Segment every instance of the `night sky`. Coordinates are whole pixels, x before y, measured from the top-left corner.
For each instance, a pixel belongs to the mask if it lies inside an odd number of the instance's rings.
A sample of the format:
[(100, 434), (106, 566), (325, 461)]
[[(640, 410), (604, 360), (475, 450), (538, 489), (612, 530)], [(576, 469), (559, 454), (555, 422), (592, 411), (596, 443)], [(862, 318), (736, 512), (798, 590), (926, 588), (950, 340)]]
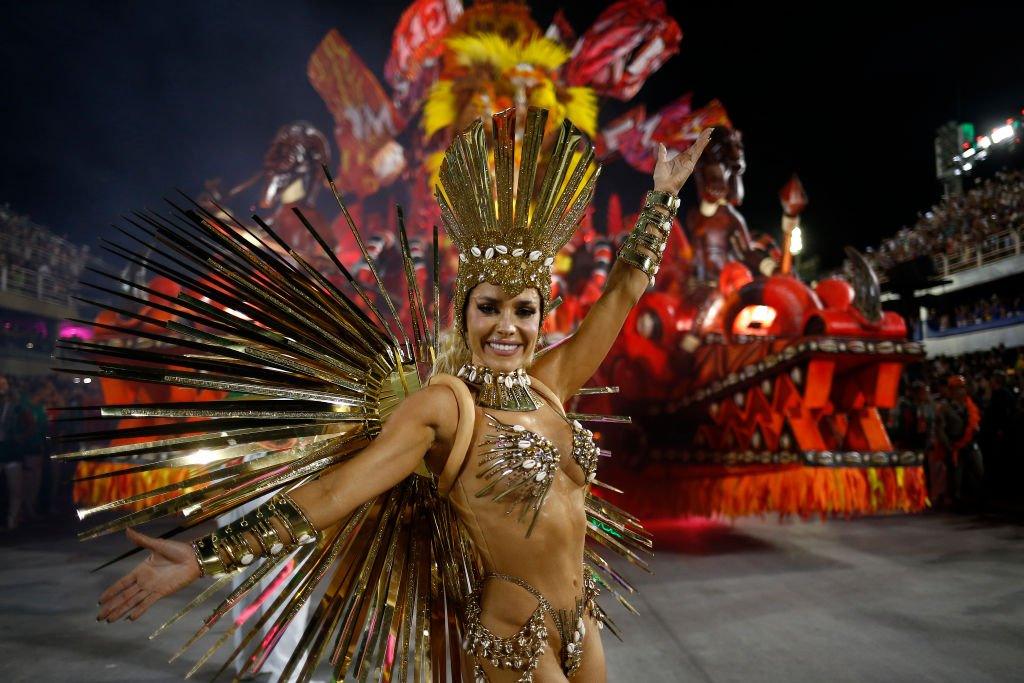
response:
[[(128, 209), (155, 205), (175, 187), (197, 192), (206, 178), (220, 177), (230, 186), (258, 170), (265, 148), (279, 126), (294, 119), (310, 120), (331, 136), (331, 116), (304, 76), (307, 58), (328, 29), (338, 28), (380, 77), (390, 46), (391, 33), (405, 2), (202, 2), (180, 0), (170, 3), (4, 2), (0, 12), (0, 61), (3, 87), (0, 146), (0, 200), (76, 241), (91, 243)], [(738, 4), (668, 2), (684, 33), (681, 51), (650, 79), (639, 96), (651, 112), (690, 89), (698, 106), (717, 96), (744, 134), (748, 164), (745, 215), (752, 229), (777, 231), (780, 213), (776, 192), (793, 171), (799, 173), (812, 200), (804, 219), (806, 249), (827, 267), (839, 262), (843, 244), (867, 247), (912, 220), (938, 198), (940, 189), (934, 178), (933, 137), (936, 127), (951, 119), (973, 121), (983, 130), (1024, 107), (1024, 60), (1020, 50), (1024, 5), (972, 3), (950, 11), (895, 15), (888, 4), (833, 4), (790, 9), (740, 9)], [(531, 3), (542, 27), (560, 5), (578, 32), (591, 25), (602, 3)], [(602, 190), (620, 189), (627, 204), (646, 188), (646, 180), (620, 163), (606, 170)], [(624, 108), (616, 102), (603, 108), (602, 123)]]

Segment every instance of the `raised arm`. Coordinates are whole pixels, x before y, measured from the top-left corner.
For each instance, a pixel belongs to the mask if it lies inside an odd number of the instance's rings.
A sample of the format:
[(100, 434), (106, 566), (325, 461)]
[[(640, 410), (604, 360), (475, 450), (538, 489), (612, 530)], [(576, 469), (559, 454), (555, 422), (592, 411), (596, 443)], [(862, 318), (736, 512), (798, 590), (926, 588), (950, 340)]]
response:
[[(291, 492), (288, 497), (316, 530), (326, 529), (346, 518), (361, 504), (396, 485), (417, 469), (427, 455), (428, 460), (440, 458), (457, 427), (458, 409), (452, 390), (441, 386), (425, 388), (412, 395), (396, 408), (374, 441), (357, 455), (333, 468), (317, 479)], [(192, 544), (150, 537), (130, 529), (126, 533), (132, 542), (151, 551), (150, 556), (104, 592), (100, 598), (97, 619), (112, 623), (126, 616), (134, 621), (160, 598), (170, 595), (189, 585), (201, 576), (200, 566)], [(260, 541), (250, 532), (243, 536), (253, 555), (260, 555)], [(286, 526), (273, 520), (279, 536), (295, 542)]]
[[(576, 332), (567, 340), (540, 358), (531, 369), (531, 373), (554, 390), (563, 402), (581, 388), (598, 369), (611, 347), (631, 309), (650, 284), (651, 278), (648, 273), (623, 258), (620, 253), (612, 269), (602, 295), (584, 318)], [(653, 173), (654, 191), (676, 196), (689, 177), (710, 138), (711, 129), (705, 129), (689, 149), (670, 158), (665, 146), (659, 145), (658, 159)], [(645, 240), (651, 234), (640, 219), (632, 234), (641, 234)], [(645, 254), (658, 259), (661, 254), (652, 254), (648, 249), (642, 249), (641, 256)], [(667, 218), (667, 212), (660, 212)]]

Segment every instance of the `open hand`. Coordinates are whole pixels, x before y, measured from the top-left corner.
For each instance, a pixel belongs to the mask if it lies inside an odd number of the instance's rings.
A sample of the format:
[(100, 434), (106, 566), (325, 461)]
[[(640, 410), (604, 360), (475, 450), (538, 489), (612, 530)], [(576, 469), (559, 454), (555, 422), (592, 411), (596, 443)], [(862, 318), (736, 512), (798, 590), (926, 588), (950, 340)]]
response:
[(185, 543), (151, 537), (128, 528), (126, 532), (128, 538), (138, 546), (151, 551), (149, 557), (138, 565), (129, 573), (106, 590), (99, 599), (100, 609), (96, 620), (112, 623), (127, 615), (131, 621), (137, 619), (159, 599), (174, 593), (195, 581), (200, 575), (198, 562), (191, 546)]
[(664, 144), (659, 143), (657, 160), (653, 175), (655, 189), (677, 195), (682, 187), (693, 171), (699, 158), (709, 141), (713, 128), (707, 128), (702, 130), (697, 139), (688, 149), (681, 153), (674, 153), (670, 155)]

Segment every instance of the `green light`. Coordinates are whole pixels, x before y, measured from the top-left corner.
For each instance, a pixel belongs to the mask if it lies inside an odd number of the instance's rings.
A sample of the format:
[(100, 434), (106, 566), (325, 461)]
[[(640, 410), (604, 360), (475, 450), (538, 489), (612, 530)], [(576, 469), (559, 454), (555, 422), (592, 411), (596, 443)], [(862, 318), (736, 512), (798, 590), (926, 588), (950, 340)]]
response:
[(962, 145), (965, 142), (974, 143), (975, 137), (975, 127), (973, 123), (967, 122), (963, 123), (960, 123), (958, 127), (958, 144)]

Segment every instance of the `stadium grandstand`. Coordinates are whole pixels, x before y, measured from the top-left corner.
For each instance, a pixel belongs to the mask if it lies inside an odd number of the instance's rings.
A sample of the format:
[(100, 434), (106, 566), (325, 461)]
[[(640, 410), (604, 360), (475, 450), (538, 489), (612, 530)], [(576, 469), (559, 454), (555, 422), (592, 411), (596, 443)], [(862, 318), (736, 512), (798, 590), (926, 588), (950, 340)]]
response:
[(944, 162), (945, 157), (937, 158), (937, 177), (946, 190), (941, 200), (920, 216), (914, 224), (902, 228), (866, 254), (884, 284), (885, 298), (900, 309), (917, 339), (924, 341), (928, 356), (953, 356), (1003, 347), (1024, 346), (1024, 198), (1024, 170), (1020, 150), (1020, 121), (1012, 117), (986, 135), (973, 136), (973, 126), (949, 124), (940, 129), (936, 141), (936, 157), (952, 153), (940, 143), (945, 132), (962, 131), (956, 147), (959, 151)]
[(0, 362), (6, 376), (30, 376), (47, 374), (54, 363), (51, 358), (58, 337), (89, 333), (85, 328), (79, 329), (64, 319), (78, 317), (80, 305), (74, 300), (78, 280), (92, 257), (89, 247), (76, 245), (15, 211), (8, 205), (0, 205)]

